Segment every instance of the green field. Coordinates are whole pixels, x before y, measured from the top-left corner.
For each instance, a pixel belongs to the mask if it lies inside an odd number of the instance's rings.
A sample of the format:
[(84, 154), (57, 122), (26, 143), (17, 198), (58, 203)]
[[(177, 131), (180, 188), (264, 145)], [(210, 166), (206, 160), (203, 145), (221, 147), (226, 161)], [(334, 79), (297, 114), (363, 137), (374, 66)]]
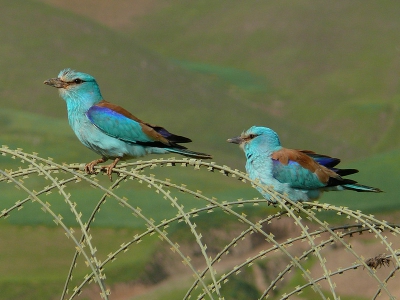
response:
[[(112, 8), (103, 0), (92, 6), (76, 1), (46, 0), (10, 1), (0, 0), (1, 14), (0, 29), (0, 123), (1, 127), (0, 144), (52, 158), (58, 163), (85, 163), (97, 157), (76, 139), (67, 121), (65, 104), (56, 91), (44, 85), (43, 80), (56, 76), (61, 69), (68, 67), (92, 74), (98, 81), (105, 99), (123, 106), (145, 121), (165, 126), (169, 131), (192, 138), (191, 149), (212, 154), (215, 162), (244, 170), (245, 159), (241, 150), (225, 141), (253, 125), (268, 126), (277, 131), (284, 146), (311, 150), (342, 158), (344, 167), (361, 169), (353, 178), (364, 184), (378, 187), (386, 192), (381, 194), (327, 193), (321, 201), (342, 205), (368, 213), (383, 214), (399, 211), (400, 205), (397, 199), (400, 153), (400, 98), (399, 81), (400, 5), (394, 2), (354, 1), (350, 2), (308, 1), (216, 1), (208, 0), (191, 3), (179, 0), (137, 2), (134, 13), (126, 9), (127, 1), (115, 1)], [(74, 249), (48, 214), (44, 214), (36, 203), (28, 203), (23, 209), (14, 212), (6, 219), (0, 220), (0, 240), (9, 242), (0, 244), (0, 299), (30, 299), (47, 298), (59, 292), (65, 278)], [(249, 185), (202, 170), (181, 172), (177, 167), (147, 171), (163, 179), (168, 178), (221, 200), (258, 197), (257, 192)], [(117, 203), (109, 200), (92, 225), (97, 236), (107, 236), (107, 242), (99, 239), (102, 255), (108, 254), (114, 244), (118, 245), (145, 227), (143, 221), (134, 217)], [(117, 190), (118, 195), (124, 196), (157, 221), (173, 216), (176, 212), (169, 202), (139, 182), (129, 182)], [(108, 267), (110, 283), (130, 280), (143, 271), (149, 258), (158, 246), (156, 238), (137, 245), (140, 256), (125, 254)], [(90, 187), (80, 184), (70, 184), (68, 188), (84, 216), (89, 216), (101, 195)], [(11, 184), (0, 182), (1, 199), (0, 210), (10, 207), (17, 200), (25, 199), (26, 195)], [(74, 226), (76, 220), (57, 192), (44, 197), (56, 212), (64, 215), (67, 226)], [(27, 164), (0, 155), (0, 170), (17, 169)], [(204, 206), (197, 198), (180, 196), (186, 208)], [(45, 186), (44, 180), (31, 176), (25, 181), (33, 190)], [(79, 263), (77, 277), (85, 274), (84, 263)], [(106, 176), (97, 175), (102, 184), (110, 185)]]

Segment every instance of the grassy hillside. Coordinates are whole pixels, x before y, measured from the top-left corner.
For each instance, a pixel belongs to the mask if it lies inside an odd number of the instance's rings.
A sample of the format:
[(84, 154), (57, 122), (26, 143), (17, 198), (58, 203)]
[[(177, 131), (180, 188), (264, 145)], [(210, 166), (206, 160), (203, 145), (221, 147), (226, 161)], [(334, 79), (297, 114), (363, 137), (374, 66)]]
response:
[(264, 77), (276, 93), (275, 98), (255, 97), (251, 99), (269, 108), (274, 101), (281, 105), (280, 114), (285, 117), (305, 125), (311, 130), (339, 137), (349, 143), (368, 146), (375, 152), (400, 146), (399, 136), (393, 134), (392, 128), (399, 128), (398, 104), (400, 99), (398, 72), (400, 65), (398, 45), (400, 41), (398, 33), (400, 26), (400, 4), (392, 2), (354, 1), (350, 2), (340, 1), (249, 1), (202, 1), (195, 4), (172, 0), (156, 9), (148, 11), (146, 15), (136, 17), (130, 32), (139, 42), (169, 57), (239, 68)]
[[(383, 186), (386, 191), (396, 191), (395, 187), (379, 181), (383, 173), (394, 179), (396, 172), (391, 163), (384, 168), (370, 166), (367, 157), (379, 153), (383, 155), (371, 157), (371, 163), (396, 152), (400, 145), (400, 137), (397, 133), (400, 127), (399, 104), (400, 98), (398, 72), (399, 66), (398, 51), (400, 22), (397, 17), (400, 7), (397, 3), (386, 1), (379, 4), (373, 1), (334, 2), (328, 1), (305, 1), (290, 2), (274, 1), (213, 1), (209, 0), (193, 3), (178, 0), (139, 2), (129, 5), (127, 1), (120, 1), (112, 6), (103, 0), (100, 10), (75, 1), (43, 0), (43, 1), (92, 19), (128, 36), (186, 70), (207, 75), (226, 83), (230, 88), (230, 94), (236, 98), (235, 107), (240, 103), (256, 109), (249, 117), (244, 115), (239, 119), (235, 118), (235, 122), (246, 119), (275, 128), (281, 136), (282, 143), (289, 147), (306, 148), (341, 157), (346, 167), (358, 167), (362, 171), (354, 177), (367, 184)], [(346, 202), (354, 198), (351, 192), (340, 196)], [(329, 193), (325, 197), (334, 200), (338, 195)], [(258, 121), (257, 112), (266, 116)], [(397, 162), (399, 157), (393, 156), (391, 162)], [(231, 153), (233, 147), (227, 149), (224, 153)], [(112, 18), (117, 13), (121, 18)], [(355, 194), (360, 198), (366, 194)]]
[[(398, 70), (400, 66), (399, 53), (400, 6), (397, 2), (353, 1), (228, 1), (200, 1), (192, 3), (180, 0), (137, 2), (130, 7), (125, 0), (112, 5), (102, 0), (99, 9), (76, 1), (42, 0), (89, 17), (133, 37), (134, 40), (165, 57), (210, 65), (209, 72), (219, 75), (216, 66), (239, 69), (263, 77), (267, 85), (267, 92), (258, 90), (252, 93), (244, 93), (243, 101), (257, 103), (259, 108), (281, 117), (281, 122), (290, 121), (305, 127), (311, 132), (315, 132), (338, 139), (356, 149), (361, 145), (368, 148), (368, 155), (400, 146), (400, 137), (395, 133), (399, 126), (399, 87)], [(359, 150), (349, 154), (354, 158), (361, 156)], [(113, 20), (115, 13), (121, 17)], [(263, 122), (272, 126), (268, 120)], [(318, 146), (318, 140), (312, 143)]]
[[(69, 67), (92, 74), (97, 78), (105, 99), (120, 104), (144, 120), (164, 126), (173, 132), (193, 138), (191, 149), (213, 154), (215, 162), (243, 169), (245, 159), (239, 148), (224, 141), (255, 124), (272, 127), (279, 133), (284, 146), (309, 149), (343, 158), (344, 166), (362, 170), (354, 178), (365, 184), (383, 188), (385, 194), (327, 193), (322, 200), (373, 213), (398, 210), (397, 185), (400, 141), (399, 130), (399, 37), (400, 22), (398, 18), (400, 6), (395, 2), (345, 1), (216, 1), (208, 0), (189, 3), (177, 0), (121, 1), (92, 0), (84, 1), (39, 0), (13, 1), (0, 0), (2, 14), (0, 36), (0, 122), (1, 128), (0, 143), (52, 158), (58, 163), (87, 162), (98, 157), (79, 143), (68, 125), (65, 104), (54, 89), (42, 84), (44, 80), (56, 76), (61, 69)], [(0, 288), (5, 299), (27, 298), (36, 299), (51, 297), (44, 290), (59, 292), (67, 269), (72, 249), (67, 239), (61, 238), (59, 229), (39, 226), (54, 224), (50, 218), (32, 203), (0, 222), (0, 240), (9, 242), (1, 247)], [(114, 202), (109, 201), (94, 223), (94, 235), (106, 237), (101, 249), (105, 256), (113, 245), (125, 240), (145, 224), (131, 217)], [(184, 182), (220, 199), (259, 196), (251, 187), (229, 180), (210, 178), (201, 172), (188, 176), (183, 172), (168, 170), (157, 171), (162, 178), (173, 177), (175, 182)], [(170, 204), (144, 186), (137, 184), (118, 189), (118, 194), (127, 196), (157, 221), (175, 213)], [(143, 269), (143, 264), (156, 246), (153, 240), (143, 244), (143, 257), (123, 256), (109, 267), (110, 280), (114, 282), (133, 278), (132, 274)], [(75, 198), (82, 213), (87, 216), (95, 203), (93, 189), (75, 185), (68, 188)], [(0, 211), (26, 195), (10, 184), (0, 185), (2, 195)], [(68, 226), (74, 224), (74, 218), (55, 193), (46, 197), (54, 210), (63, 215)], [(0, 156), (0, 168), (18, 168), (21, 162)], [(197, 199), (188, 199), (184, 207), (197, 207)], [(49, 252), (38, 251), (37, 244), (46, 246)], [(109, 184), (107, 177), (98, 175), (102, 183)], [(79, 264), (78, 275), (82, 275), (84, 271)], [(32, 180), (32, 187), (38, 183)]]
[[(165, 126), (171, 131), (191, 137), (194, 141), (192, 148), (197, 150), (214, 154), (215, 159), (222, 163), (234, 163), (238, 167), (243, 165), (242, 154), (225, 140), (237, 134), (255, 124), (269, 125), (278, 131), (288, 146), (294, 146), (306, 148), (318, 143), (318, 151), (331, 153), (340, 152), (346, 157), (351, 155), (355, 145), (347, 146), (338, 139), (332, 139), (320, 133), (310, 133), (304, 126), (287, 119), (283, 120), (255, 103), (246, 101), (248, 91), (231, 82), (243, 77), (248, 79), (246, 86), (261, 85), (258, 77), (249, 77), (248, 73), (233, 69), (219, 68), (219, 76), (190, 71), (195, 66), (169, 61), (161, 58), (153, 51), (143, 48), (128, 37), (84, 18), (37, 2), (9, 3), (3, 0), (4, 16), (0, 21), (0, 25), (10, 30), (0, 32), (0, 38), (4, 46), (0, 48), (2, 71), (0, 78), (0, 105), (9, 109), (16, 109), (53, 117), (61, 118), (67, 123), (65, 105), (58, 96), (56, 90), (42, 84), (43, 80), (57, 75), (60, 69), (70, 67), (93, 74), (99, 81), (104, 98), (122, 105), (144, 120)], [(26, 150), (42, 153), (41, 145), (32, 145)], [(72, 140), (67, 143), (73, 150), (80, 143)], [(15, 122), (9, 112), (8, 117), (3, 123)], [(28, 124), (25, 135), (30, 135), (29, 130), (37, 130)], [(5, 144), (8, 124), (1, 137)], [(17, 126), (24, 127), (23, 119)], [(89, 153), (87, 149), (81, 148), (83, 153)], [(226, 81), (227, 75), (231, 81)]]
[[(54, 299), (60, 296), (74, 252), (74, 247), (72, 241), (66, 238), (62, 229), (39, 226), (11, 226), (0, 224), (0, 234), (2, 241), (8, 241), (0, 244), (0, 274), (0, 299)], [(137, 280), (139, 276), (143, 274), (145, 267), (155, 250), (157, 242), (156, 237), (145, 238), (142, 243), (134, 246), (135, 255), (126, 254), (119, 256), (117, 260), (106, 267), (106, 271), (108, 275), (107, 281), (111, 284), (118, 282), (130, 280)], [(106, 229), (92, 229), (92, 234), (97, 244), (99, 256), (104, 261), (109, 253), (116, 250), (116, 246), (128, 240), (137, 232), (127, 229), (122, 230)], [(73, 281), (74, 287), (78, 282), (78, 278), (82, 278), (89, 271), (84, 263), (79, 257), (74, 276), (77, 280)]]
[(344, 166), (359, 169), (360, 173), (351, 176), (363, 184), (378, 187), (385, 192), (379, 194), (369, 193), (353, 193), (349, 191), (344, 195), (338, 192), (326, 193), (321, 201), (332, 203), (349, 207), (353, 209), (359, 209), (366, 213), (388, 213), (396, 211), (400, 209), (400, 204), (398, 200), (399, 196), (399, 191), (397, 181), (400, 175), (400, 171), (397, 166), (400, 159), (400, 150), (395, 150), (376, 155), (367, 159), (359, 160)]

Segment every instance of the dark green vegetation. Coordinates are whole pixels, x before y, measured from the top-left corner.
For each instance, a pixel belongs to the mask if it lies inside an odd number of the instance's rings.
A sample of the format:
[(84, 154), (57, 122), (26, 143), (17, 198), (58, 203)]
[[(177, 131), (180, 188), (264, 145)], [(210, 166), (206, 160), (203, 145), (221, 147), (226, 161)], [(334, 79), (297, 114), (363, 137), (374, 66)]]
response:
[[(96, 7), (84, 11), (77, 5), (69, 10), (57, 8), (57, 1), (48, 0), (53, 6), (37, 1), (0, 1), (1, 12), (0, 29), (0, 122), (1, 128), (0, 143), (29, 152), (37, 152), (58, 162), (87, 162), (97, 157), (78, 142), (68, 125), (65, 105), (55, 90), (41, 84), (46, 79), (56, 76), (61, 69), (69, 67), (92, 74), (97, 78), (105, 99), (121, 105), (148, 122), (162, 125), (173, 132), (193, 138), (190, 149), (213, 154), (216, 162), (243, 169), (244, 157), (240, 149), (225, 142), (227, 138), (237, 135), (252, 125), (268, 126), (279, 132), (284, 146), (309, 149), (344, 159), (344, 167), (359, 168), (362, 172), (353, 177), (363, 183), (384, 189), (385, 194), (327, 193), (322, 200), (373, 213), (394, 211), (400, 208), (397, 194), (400, 154), (399, 82), (400, 6), (397, 2), (355, 1), (216, 1), (210, 0), (193, 2), (156, 0), (131, 22), (113, 27), (110, 19), (102, 24), (90, 18), (89, 11), (96, 15)], [(14, 263), (24, 257), (42, 267), (35, 254), (10, 250), (23, 248), (11, 243), (6, 247), (11, 252), (3, 257), (1, 287), (13, 281), (17, 287), (35, 277), (37, 282), (62, 281), (68, 264), (56, 267), (45, 277), (43, 270), (13, 274), (10, 270), (21, 271)], [(191, 178), (175, 173), (174, 181), (192, 185), (220, 199), (258, 196), (250, 187), (231, 180), (224, 184), (230, 191), (221, 189), (218, 182), (199, 172), (198, 176)], [(8, 233), (14, 230), (9, 224), (29, 225), (52, 224), (45, 214), (33, 214), (34, 205), (30, 205), (0, 223), (0, 240), (9, 240)], [(129, 227), (133, 232), (138, 225), (126, 220), (120, 207), (111, 205), (95, 223), (96, 229)], [(154, 219), (160, 218), (171, 206), (143, 187), (138, 187), (134, 195), (138, 206), (154, 210)], [(16, 234), (28, 250), (34, 247), (40, 235), (37, 230), (23, 227)], [(2, 193), (0, 210), (9, 206), (17, 199), (11, 186), (0, 186)], [(0, 168), (17, 168), (20, 163), (0, 158)], [(46, 235), (61, 234), (59, 229), (46, 229)], [(92, 208), (81, 203), (83, 212), (89, 213)], [(117, 275), (122, 263), (113, 265)], [(133, 197), (129, 188), (120, 192)], [(110, 239), (118, 238), (119, 234), (110, 234)], [(27, 235), (36, 237), (30, 244)], [(163, 178), (170, 175), (163, 170)], [(133, 267), (132, 257), (128, 259)]]

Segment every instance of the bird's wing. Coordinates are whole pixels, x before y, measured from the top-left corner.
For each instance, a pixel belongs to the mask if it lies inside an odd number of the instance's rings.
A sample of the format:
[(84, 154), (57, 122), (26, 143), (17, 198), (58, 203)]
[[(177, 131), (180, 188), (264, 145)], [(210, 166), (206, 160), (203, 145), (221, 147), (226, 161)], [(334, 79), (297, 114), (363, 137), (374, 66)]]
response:
[(306, 154), (316, 161), (319, 164), (328, 168), (341, 176), (344, 176), (357, 173), (360, 172), (356, 169), (342, 169), (336, 168), (334, 167), (340, 163), (340, 159), (331, 157), (326, 155), (318, 154), (312, 151), (308, 150), (297, 150), (299, 151)]
[(127, 142), (136, 143), (141, 145), (157, 147), (172, 147), (186, 149), (182, 146), (174, 143), (181, 143), (190, 142), (191, 140), (187, 138), (172, 134), (162, 127), (158, 126), (154, 126), (144, 122), (139, 119), (120, 106), (114, 105), (104, 100), (89, 109), (86, 114), (91, 123), (108, 135)]
[(297, 150), (309, 156), (313, 159), (318, 163), (328, 168), (334, 167), (340, 163), (340, 159), (332, 157), (325, 155), (319, 154), (309, 150)]
[(335, 172), (320, 164), (308, 154), (314, 153), (310, 151), (302, 151), (291, 149), (282, 148), (271, 155), (273, 162), (273, 175), (279, 182), (288, 183), (291, 187), (301, 189), (314, 189), (333, 185), (337, 185), (341, 181), (341, 177)]

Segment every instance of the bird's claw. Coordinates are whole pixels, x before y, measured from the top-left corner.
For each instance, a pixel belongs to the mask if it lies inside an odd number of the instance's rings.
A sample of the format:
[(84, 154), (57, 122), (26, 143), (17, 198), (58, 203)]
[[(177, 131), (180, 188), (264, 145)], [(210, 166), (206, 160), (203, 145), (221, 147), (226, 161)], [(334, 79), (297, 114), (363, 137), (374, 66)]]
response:
[(104, 170), (106, 174), (109, 178), (111, 182), (112, 180), (112, 173), (114, 168), (117, 164), (119, 162), (120, 158), (116, 158), (110, 165), (104, 166), (102, 168), (103, 172)]
[[(94, 174), (95, 172), (94, 167), (98, 164), (106, 161), (108, 159), (102, 158), (93, 161), (85, 165), (85, 172), (88, 174)], [(101, 167), (101, 170), (105, 172), (112, 182), (112, 175), (113, 169), (116, 165), (120, 159), (121, 158), (116, 158), (110, 165), (104, 166)]]
[(104, 170), (106, 174), (109, 178), (111, 182), (112, 180), (112, 175), (113, 169), (115, 165), (113, 164), (111, 164), (107, 166), (103, 166), (102, 168), (103, 172)]
[(100, 159), (94, 160), (91, 162), (85, 165), (85, 172), (88, 174), (95, 174), (95, 172), (94, 167), (98, 164), (106, 161), (106, 159), (102, 158)]
[(86, 164), (85, 167), (85, 172), (88, 174), (92, 174), (96, 173), (94, 171), (94, 166), (93, 162)]

